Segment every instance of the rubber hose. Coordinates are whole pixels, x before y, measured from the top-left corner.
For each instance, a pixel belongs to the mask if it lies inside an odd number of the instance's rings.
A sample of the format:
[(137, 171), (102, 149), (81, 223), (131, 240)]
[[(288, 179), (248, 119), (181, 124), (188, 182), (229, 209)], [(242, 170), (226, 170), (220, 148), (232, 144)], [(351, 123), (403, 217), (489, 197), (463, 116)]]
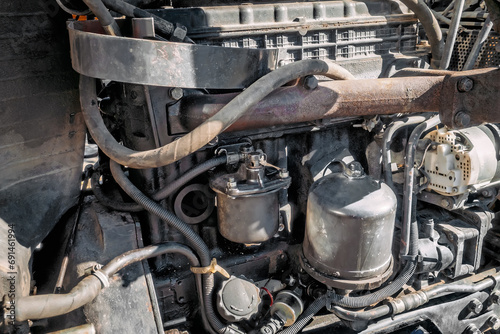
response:
[(173, 35), (175, 28), (174, 24), (158, 16), (148, 12), (133, 5), (123, 1), (117, 0), (103, 0), (104, 4), (110, 9), (128, 17), (145, 18), (153, 18), (154, 25), (157, 30), (169, 38)]
[[(210, 256), (208, 247), (198, 234), (193, 231), (190, 226), (177, 217), (177, 216), (150, 199), (139, 190), (125, 175), (122, 170), (120, 165), (114, 161), (110, 160), (110, 166), (111, 172), (116, 181), (129, 196), (141, 205), (148, 211), (156, 215), (166, 222), (172, 227), (178, 230), (188, 241), (193, 247), (197, 253), (200, 259), (201, 265), (206, 268), (210, 263)], [(218, 319), (213, 307), (213, 297), (214, 281), (213, 274), (203, 275), (204, 285), (204, 298), (207, 318), (213, 328), (219, 333), (226, 333), (227, 327)]]
[(227, 163), (227, 158), (224, 154), (224, 156), (219, 156), (205, 161), (197, 165), (160, 190), (151, 196), (152, 198), (157, 201), (167, 198), (169, 196), (182, 186), (196, 177), (208, 171), (213, 168)]
[(120, 30), (116, 22), (107, 9), (101, 0), (83, 0), (84, 2), (98, 19), (101, 25), (107, 34), (114, 36), (121, 36)]
[(394, 186), (392, 177), (391, 162), (391, 154), (390, 145), (391, 147), (393, 137), (397, 131), (406, 126), (415, 124), (423, 122), (428, 118), (424, 116), (414, 116), (412, 117), (407, 117), (401, 120), (394, 122), (392, 126), (384, 133), (382, 151), (384, 178), (385, 182), (394, 190)]
[(110, 170), (115, 180), (120, 186), (131, 198), (142, 206), (148, 211), (156, 215), (166, 222), (172, 227), (179, 231), (188, 241), (192, 245), (199, 257), (202, 266), (208, 266), (210, 263), (209, 249), (205, 243), (201, 238), (188, 224), (184, 222), (175, 215), (154, 201), (149, 198), (144, 194), (126, 177), (119, 164), (111, 160), (110, 161)]
[(407, 255), (410, 241), (410, 226), (414, 218), (416, 201), (415, 199), (416, 195), (415, 190), (416, 177), (415, 160), (417, 144), (424, 132), (439, 124), (440, 120), (438, 115), (432, 117), (416, 127), (412, 132), (409, 138), (406, 150), (404, 183), (403, 196), (403, 217), (401, 229), (401, 241), (400, 254), (403, 256)]
[[(417, 266), (417, 262), (411, 260), (406, 262), (405, 266), (397, 278), (388, 285), (368, 295), (356, 297), (341, 296), (334, 293), (331, 293), (329, 302), (333, 304), (348, 308), (362, 308), (379, 302), (397, 293), (409, 280), (413, 275)], [(418, 255), (418, 228), (416, 220), (411, 225), (411, 235), (410, 251), (409, 255), (414, 256)]]
[(326, 295), (322, 295), (313, 302), (309, 306), (294, 324), (280, 332), (280, 334), (293, 334), (297, 333), (301, 330), (307, 325), (314, 315), (316, 315), (322, 308), (326, 306), (326, 303), (328, 299)]
[[(178, 189), (196, 177), (208, 171), (213, 168), (227, 163), (227, 156), (220, 156), (205, 161), (197, 165), (163, 188), (151, 196), (153, 200), (158, 201), (165, 199), (172, 194)], [(103, 193), (99, 182), (99, 174), (94, 173), (91, 179), (92, 191), (101, 204), (114, 210), (128, 212), (139, 212), (144, 210), (143, 206), (135, 202), (129, 203), (114, 200)]]
[[(97, 297), (102, 288), (102, 284), (99, 278), (94, 275), (89, 275), (81, 280), (68, 294), (51, 294), (30, 296), (21, 298), (16, 302), (16, 320), (19, 321), (42, 319), (57, 316), (68, 313), (90, 302)], [(140, 249), (133, 250), (118, 256), (109, 262), (110, 263), (101, 270), (108, 278), (124, 267), (147, 258), (156, 256), (167, 253), (179, 253), (187, 257), (194, 267), (199, 265), (198, 260), (189, 248), (183, 245), (174, 243), (167, 243), (159, 245), (150, 246)]]
[(135, 151), (120, 145), (108, 131), (100, 114), (97, 101), (95, 79), (80, 75), (80, 99), (84, 118), (91, 136), (105, 154), (118, 163), (135, 169), (155, 168), (164, 166), (181, 159), (203, 147), (225, 130), (262, 99), (277, 88), (295, 79), (309, 75), (322, 75), (337, 79), (350, 79), (354, 78), (349, 72), (338, 65), (319, 60), (302, 60), (281, 67), (262, 77), (238, 95), (218, 112), (192, 131), (179, 139), (162, 147), (146, 151)]
[(370, 321), (387, 315), (391, 313), (392, 309), (389, 305), (382, 305), (368, 310), (356, 311), (347, 310), (338, 306), (332, 307), (331, 311), (340, 318), (345, 320), (352, 321)]
[(426, 4), (423, 0), (401, 0), (401, 2), (407, 6), (410, 10), (414, 12), (424, 28), (429, 41), (434, 62), (431, 62), (431, 67), (435, 68), (439, 68), (439, 63), (442, 57), (444, 43), (441, 29), (439, 23), (433, 14), (431, 10)]

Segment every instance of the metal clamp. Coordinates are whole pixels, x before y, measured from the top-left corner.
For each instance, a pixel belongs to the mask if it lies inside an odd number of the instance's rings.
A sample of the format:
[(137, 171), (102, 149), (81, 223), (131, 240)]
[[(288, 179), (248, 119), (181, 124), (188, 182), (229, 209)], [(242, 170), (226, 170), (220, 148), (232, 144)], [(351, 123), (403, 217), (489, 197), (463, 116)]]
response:
[(227, 278), (231, 278), (228, 272), (223, 268), (219, 265), (217, 263), (217, 259), (213, 258), (209, 266), (203, 267), (191, 267), (190, 270), (195, 274), (203, 274), (214, 273), (218, 272)]
[(104, 289), (110, 286), (109, 280), (108, 276), (102, 271), (100, 270), (96, 270), (94, 271), (93, 271), (92, 275), (96, 276), (100, 281)]

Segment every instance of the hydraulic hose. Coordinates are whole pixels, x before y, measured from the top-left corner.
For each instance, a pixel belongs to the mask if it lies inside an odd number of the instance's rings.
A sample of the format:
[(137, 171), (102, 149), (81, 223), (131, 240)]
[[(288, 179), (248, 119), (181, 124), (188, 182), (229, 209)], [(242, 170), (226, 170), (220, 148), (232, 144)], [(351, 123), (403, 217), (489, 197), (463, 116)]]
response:
[[(159, 201), (166, 198), (172, 194), (178, 189), (196, 177), (208, 171), (213, 168), (227, 163), (227, 158), (225, 155), (212, 158), (197, 165), (181, 176), (169, 184), (152, 195), (151, 198), (156, 201)], [(101, 204), (117, 211), (134, 212), (144, 211), (144, 207), (136, 202), (128, 203), (116, 200), (104, 194), (99, 183), (99, 174), (94, 173), (91, 180), (92, 190), (94, 194)]]
[(320, 60), (304, 60), (283, 66), (262, 77), (237, 96), (218, 112), (192, 131), (179, 139), (162, 147), (146, 151), (135, 151), (120, 145), (108, 131), (100, 114), (97, 101), (95, 79), (84, 76), (80, 76), (80, 98), (83, 115), (89, 131), (94, 140), (105, 154), (118, 163), (135, 169), (156, 168), (170, 164), (198, 150), (207, 144), (230, 126), (252, 107), (277, 88), (295, 79), (309, 75), (323, 75), (335, 79), (355, 79), (350, 73), (338, 65)]
[(373, 293), (364, 296), (352, 297), (338, 295), (332, 292), (329, 297), (329, 302), (335, 305), (348, 308), (362, 308), (379, 302), (397, 293), (409, 280), (413, 275), (417, 266), (416, 257), (418, 254), (418, 228), (416, 220), (411, 224), (411, 231), (410, 256), (415, 258), (407, 261), (403, 269), (396, 279), (389, 284)]
[[(168, 38), (170, 39), (174, 36), (174, 32), (176, 28), (174, 24), (158, 16), (148, 12), (124, 1), (118, 0), (103, 0), (104, 4), (110, 9), (128, 17), (145, 18), (153, 18), (154, 25), (157, 30)], [(181, 41), (185, 38), (185, 29), (183, 33), (184, 36), (179, 36)]]
[[(208, 247), (198, 234), (188, 225), (172, 213), (154, 201), (150, 199), (139, 190), (125, 175), (122, 170), (120, 165), (114, 161), (110, 160), (110, 166), (111, 172), (116, 181), (128, 195), (148, 211), (156, 215), (166, 222), (172, 227), (178, 230), (188, 241), (193, 247), (200, 258), (201, 266), (206, 267), (210, 265), (210, 256)], [(212, 274), (203, 275), (204, 285), (204, 293), (205, 311), (209, 322), (215, 331), (222, 334), (228, 331), (228, 327), (219, 320), (213, 306), (214, 278)]]
[[(432, 299), (438, 298), (451, 293), (473, 293), (493, 287), (500, 278), (499, 268), (495, 268), (476, 275), (484, 278), (476, 282), (471, 281), (474, 276), (466, 278), (456, 282), (445, 284), (437, 284), (426, 289), (396, 298), (391, 301), (389, 305), (381, 305), (371, 309), (358, 311), (347, 310), (338, 306), (333, 306), (330, 310), (340, 318), (349, 321), (369, 321), (383, 317), (392, 314), (405, 312), (419, 307), (425, 304)], [(390, 305), (402, 305), (405, 309), (399, 309), (396, 313)]]
[(408, 254), (410, 234), (410, 226), (414, 219), (416, 202), (415, 197), (415, 191), (414, 187), (416, 178), (415, 161), (416, 148), (419, 140), (423, 133), (433, 127), (439, 124), (440, 121), (439, 116), (434, 116), (416, 127), (411, 134), (407, 145), (405, 163), (405, 171), (403, 203), (403, 217), (401, 233), (401, 246), (400, 253), (403, 257)]
[(120, 30), (116, 22), (107, 9), (101, 0), (83, 0), (84, 2), (98, 19), (105, 32), (109, 35), (116, 36), (121, 36)]
[(411, 117), (406, 117), (393, 123), (385, 133), (384, 132), (382, 151), (383, 164), (384, 178), (385, 182), (394, 190), (394, 186), (392, 177), (391, 162), (391, 152), (390, 147), (392, 143), (393, 138), (397, 131), (406, 126), (407, 126), (423, 122), (427, 119), (425, 116), (413, 116)]
[(115, 180), (120, 186), (131, 198), (142, 206), (148, 211), (156, 215), (166, 222), (172, 227), (179, 231), (188, 241), (192, 245), (199, 257), (202, 266), (208, 266), (210, 263), (209, 249), (205, 243), (197, 233), (187, 224), (177, 217), (177, 216), (166, 209), (159, 204), (149, 198), (138, 189), (126, 176), (119, 165), (110, 159), (110, 166), (111, 172)]
[(93, 193), (99, 202), (101, 204), (105, 206), (114, 210), (128, 212), (139, 212), (144, 210), (144, 208), (135, 202), (131, 202), (129, 203), (117, 200), (106, 195), (105, 195), (99, 182), (100, 174), (95, 172), (94, 173), (91, 178), (91, 188)]
[(315, 315), (325, 306), (328, 299), (326, 295), (322, 295), (311, 303), (308, 307), (294, 324), (278, 333), (281, 334), (296, 334), (305, 327), (312, 318)]
[(423, 0), (401, 0), (401, 2), (407, 6), (410, 10), (414, 12), (424, 28), (430, 43), (433, 60), (430, 65), (434, 68), (439, 68), (439, 63), (442, 57), (444, 43), (441, 29), (437, 20), (430, 9)]
[(42, 319), (57, 316), (68, 313), (90, 302), (97, 297), (104, 285), (101, 279), (107, 279), (126, 266), (145, 259), (167, 253), (178, 253), (187, 257), (192, 266), (199, 266), (199, 261), (192, 251), (187, 247), (183, 245), (170, 242), (168, 243), (156, 245), (130, 251), (123, 254), (110, 261), (100, 272), (106, 276), (99, 278), (95, 275), (90, 275), (84, 278), (67, 294), (52, 294), (31, 296), (20, 298), (16, 303), (16, 320), (19, 321)]

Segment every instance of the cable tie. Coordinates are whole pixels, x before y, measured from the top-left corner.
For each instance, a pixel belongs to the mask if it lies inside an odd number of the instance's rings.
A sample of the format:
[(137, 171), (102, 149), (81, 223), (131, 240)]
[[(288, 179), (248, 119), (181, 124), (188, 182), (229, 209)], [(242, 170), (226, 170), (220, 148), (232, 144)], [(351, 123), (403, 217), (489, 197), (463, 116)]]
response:
[(190, 269), (193, 273), (198, 274), (216, 273), (217, 272), (227, 278), (231, 278), (228, 272), (223, 268), (219, 265), (217, 263), (217, 259), (213, 258), (209, 266), (203, 267), (191, 267)]

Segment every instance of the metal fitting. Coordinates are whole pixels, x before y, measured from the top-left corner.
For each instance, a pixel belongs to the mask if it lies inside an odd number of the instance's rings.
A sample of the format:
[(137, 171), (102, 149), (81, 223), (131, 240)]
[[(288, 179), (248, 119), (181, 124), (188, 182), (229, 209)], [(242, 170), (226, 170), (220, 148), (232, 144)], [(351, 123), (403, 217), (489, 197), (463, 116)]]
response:
[(234, 177), (229, 177), (227, 184), (227, 188), (230, 189), (235, 188), (237, 187), (237, 183)]
[(178, 87), (174, 87), (169, 90), (169, 96), (174, 100), (180, 100), (183, 96), (183, 89)]
[(471, 300), (467, 307), (469, 311), (477, 315), (480, 314), (483, 309), (483, 305), (482, 302), (477, 299), (472, 299), (474, 300)]
[(459, 92), (468, 92), (472, 90), (474, 86), (474, 84), (473, 80), (467, 77), (464, 77), (460, 79), (459, 80), (457, 83), (457, 88)]
[(171, 41), (174, 42), (182, 42), (186, 36), (187, 34), (187, 28), (184, 26), (177, 23), (175, 28), (170, 38)]
[(499, 305), (500, 303), (500, 291), (495, 291), (491, 293), (490, 298), (491, 302), (494, 304)]
[(287, 169), (281, 169), (279, 172), (279, 177), (281, 178), (285, 178), (289, 177), (289, 173)]
[(312, 75), (311, 75), (304, 77), (304, 81), (303, 86), (308, 90), (312, 90), (316, 89), (318, 85), (318, 81), (316, 77)]
[(456, 113), (454, 119), (454, 123), (460, 127), (467, 127), (470, 123), (470, 115), (465, 111), (460, 111)]
[(496, 330), (500, 329), (500, 320), (497, 316), (493, 315), (485, 322), (486, 326), (496, 331)]
[(481, 334), (482, 332), (476, 325), (472, 324), (471, 324), (464, 330), (463, 334)]

